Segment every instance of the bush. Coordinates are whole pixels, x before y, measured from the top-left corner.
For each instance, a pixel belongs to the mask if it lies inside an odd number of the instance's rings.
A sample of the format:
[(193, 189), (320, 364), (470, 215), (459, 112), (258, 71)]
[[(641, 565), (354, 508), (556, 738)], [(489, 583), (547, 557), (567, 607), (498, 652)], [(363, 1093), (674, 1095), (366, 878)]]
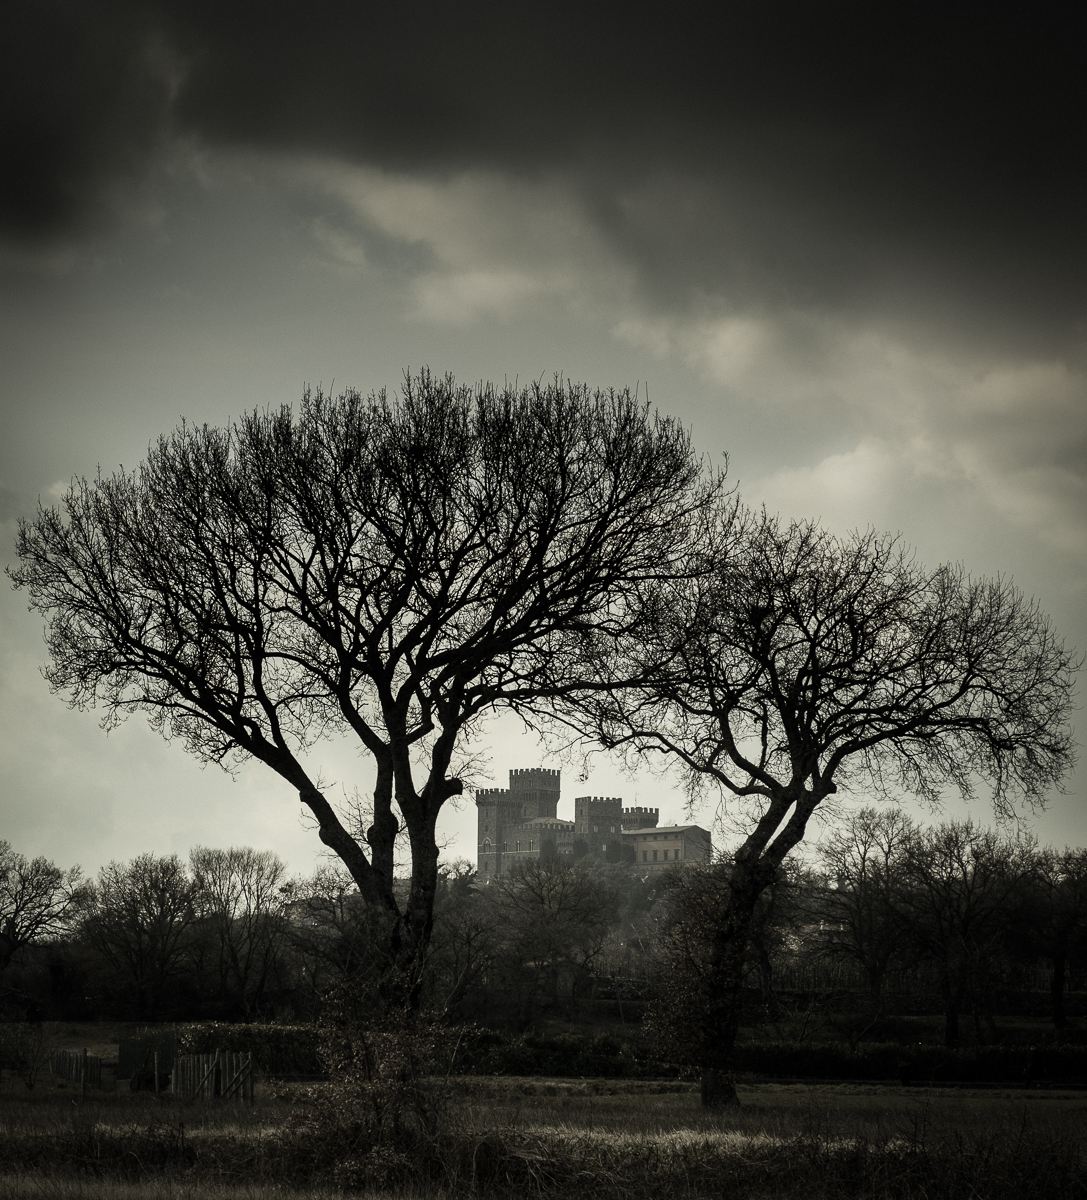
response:
[(361, 1005), (347, 987), (329, 999), (320, 1025), (320, 1056), (329, 1073), (330, 1085), (310, 1095), (308, 1106), (293, 1123), (287, 1138), (295, 1152), (311, 1160), (310, 1174), (340, 1188), (392, 1188), (442, 1177), (444, 1169), (440, 1149), (448, 1096), (443, 1082), (460, 1039), (457, 1031), (428, 1016), (390, 1005)]
[(319, 1054), (320, 1040), (317, 1028), (311, 1025), (231, 1024), (220, 1022), (202, 1022), (177, 1026), (177, 1055), (210, 1054), (218, 1050), (251, 1053), (258, 1070), (267, 1075), (323, 1075), (324, 1067)]
[(852, 1052), (843, 1044), (793, 1043), (745, 1043), (736, 1047), (735, 1069), (742, 1073), (782, 1078), (809, 1078), (833, 1080), (898, 1081), (905, 1084), (944, 1083), (1028, 1083), (1040, 1080), (1069, 1083), (1087, 1081), (1087, 1047), (1031, 1050), (1023, 1047), (983, 1047), (954, 1051), (932, 1046), (870, 1043)]
[(650, 1078), (675, 1074), (675, 1068), (658, 1061), (639, 1057), (630, 1045), (608, 1034), (600, 1034), (594, 1037), (566, 1034), (547, 1038), (528, 1033), (508, 1041), (492, 1031), (470, 1029), (463, 1034), (452, 1070), (459, 1074), (544, 1075), (557, 1077)]
[(48, 1063), (52, 1047), (52, 1040), (41, 1023), (15, 1022), (1, 1022), (0, 1027), (0, 1066), (14, 1070), (29, 1090), (34, 1088), (38, 1074)]

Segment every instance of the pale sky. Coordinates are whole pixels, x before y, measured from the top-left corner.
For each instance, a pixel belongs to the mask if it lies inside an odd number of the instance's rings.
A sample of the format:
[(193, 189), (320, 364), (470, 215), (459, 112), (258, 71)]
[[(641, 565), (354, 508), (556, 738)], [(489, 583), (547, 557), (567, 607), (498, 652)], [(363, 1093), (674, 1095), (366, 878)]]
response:
[[(6, 5), (0, 37), (0, 405), (0, 510), (5, 562), (11, 563), (16, 519), (55, 499), (73, 477), (136, 465), (153, 439), (182, 420), (221, 423), (251, 407), (296, 401), (307, 384), (375, 390), (424, 365), (467, 382), (564, 376), (598, 386), (633, 386), (690, 427), (697, 448), (717, 463), (726, 454), (745, 500), (791, 517), (817, 517), (835, 531), (868, 526), (900, 532), (925, 562), (960, 561), (974, 574), (1009, 576), (1047, 611), (1067, 642), (1087, 650), (1087, 177), (1082, 129), (1087, 71), (1080, 35), (1044, 6), (752, 3), (717, 6), (712, 25), (682, 6), (468, 4), (245, 6), (217, 3), (32, 3)], [(297, 872), (311, 870), (320, 847), (289, 787), (262, 767), (229, 777), (197, 766), (135, 719), (106, 737), (93, 713), (73, 713), (43, 683), (41, 622), (6, 588), (0, 598), (0, 839), (90, 872), (111, 859), (242, 843), (278, 851)], [(584, 783), (507, 717), (490, 732), (494, 784), (514, 766), (563, 766), (565, 815), (575, 794), (615, 794), (679, 820), (683, 798), (674, 783), (598, 761)], [(1087, 845), (1086, 765), (1030, 826), (1044, 843)], [(336, 795), (367, 790), (370, 771), (347, 744), (325, 747), (308, 758)], [(474, 805), (467, 801), (444, 822), (449, 857), (474, 857)]]

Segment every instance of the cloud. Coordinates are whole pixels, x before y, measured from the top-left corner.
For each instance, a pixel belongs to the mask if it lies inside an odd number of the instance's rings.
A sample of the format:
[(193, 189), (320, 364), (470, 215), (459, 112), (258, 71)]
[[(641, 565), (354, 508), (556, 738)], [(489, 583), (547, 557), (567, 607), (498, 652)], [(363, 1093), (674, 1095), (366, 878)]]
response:
[(625, 343), (645, 347), (664, 360), (679, 360), (720, 390), (736, 419), (746, 414), (777, 430), (758, 467), (749, 462), (740, 471), (764, 500), (788, 515), (818, 516), (840, 527), (873, 524), (895, 528), (917, 524), (922, 513), (934, 527), (953, 515), (964, 525), (980, 516), (1035, 539), (1077, 564), (1078, 573), (1087, 580), (1087, 371), (1061, 357), (1027, 358), (1010, 353), (982, 355), (950, 338), (926, 340), (886, 320), (854, 321), (811, 312), (790, 310), (758, 316), (692, 314), (665, 318), (628, 317), (614, 325), (615, 336)]
[(954, 320), (960, 336), (1019, 343), (1025, 354), (1080, 342), (1087, 303), (1087, 248), (1079, 229), (1087, 198), (1087, 173), (1072, 113), (1082, 110), (1086, 84), (1075, 33), (1045, 6), (1013, 9), (782, 0), (662, 14), (609, 4), (359, 6), (318, 0), (301, 20), (293, 9), (271, 7), (255, 23), (248, 8), (210, 3), (19, 0), (9, 7), (0, 77), (5, 176), (0, 219), (9, 234), (26, 239), (66, 235), (149, 197), (177, 142), (290, 159), (309, 156), (417, 182), (418, 192), (390, 186), (405, 210), (381, 208), (373, 188), (374, 219), (386, 229), (436, 220), (427, 210), (433, 194), (448, 200), (464, 180), (498, 179), (557, 202), (560, 226), (573, 208), (638, 280), (646, 312), (667, 315), (705, 297), (740, 317), (792, 308), (864, 316), (873, 312), (938, 329)]
[(506, 318), (515, 310), (538, 300), (556, 299), (569, 305), (597, 308), (616, 305), (631, 289), (630, 274), (595, 228), (567, 180), (518, 181), (492, 172), (463, 172), (440, 178), (354, 167), (330, 159), (261, 160), (258, 168), (293, 190), (334, 199), (333, 211), (324, 211), (312, 226), (318, 242), (337, 264), (360, 268), (397, 267), (407, 276), (410, 301), (416, 316), (441, 323), (463, 325), (484, 316)]

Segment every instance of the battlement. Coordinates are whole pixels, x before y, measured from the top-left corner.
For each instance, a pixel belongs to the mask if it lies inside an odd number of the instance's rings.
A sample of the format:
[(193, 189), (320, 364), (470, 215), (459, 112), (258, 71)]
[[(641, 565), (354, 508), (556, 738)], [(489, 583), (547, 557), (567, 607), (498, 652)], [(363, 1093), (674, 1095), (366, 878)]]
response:
[(508, 808), (511, 812), (519, 812), (522, 804), (522, 797), (513, 795), (508, 789), (498, 788), (480, 788), (475, 790), (475, 801), (478, 807)]
[(523, 768), (509, 770), (510, 789), (519, 791), (540, 788), (557, 791), (560, 787), (561, 771), (543, 768)]
[(481, 879), (487, 880), (506, 873), (518, 863), (555, 858), (572, 862), (582, 859), (611, 863), (628, 862), (647, 872), (672, 869), (676, 863), (709, 861), (712, 851), (709, 834), (695, 826), (659, 826), (660, 808), (638, 805), (624, 808), (622, 796), (576, 796), (573, 822), (556, 816), (561, 784), (561, 771), (539, 767), (509, 770), (509, 788), (489, 787), (474, 790), (478, 813), (478, 867)]

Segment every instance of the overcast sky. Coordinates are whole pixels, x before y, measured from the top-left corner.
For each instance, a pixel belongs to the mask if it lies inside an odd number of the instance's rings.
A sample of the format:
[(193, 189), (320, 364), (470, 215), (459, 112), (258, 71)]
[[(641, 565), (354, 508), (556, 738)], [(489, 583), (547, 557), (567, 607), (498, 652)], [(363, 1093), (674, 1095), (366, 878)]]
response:
[[(152, 439), (181, 420), (221, 423), (252, 407), (298, 400), (304, 386), (388, 388), (421, 364), (468, 381), (564, 376), (598, 386), (634, 386), (690, 426), (698, 449), (729, 466), (747, 501), (831, 527), (899, 530), (924, 561), (960, 560), (973, 574), (1009, 576), (1043, 606), (1067, 642), (1087, 650), (1087, 71), (1081, 34), (1044, 5), (792, 2), (700, 6), (605, 4), (144, 4), (8, 0), (0, 23), (0, 506), (6, 563), (12, 561), (15, 524), (80, 476), (137, 464)], [(242, 843), (277, 850), (298, 872), (312, 869), (319, 846), (289, 787), (262, 767), (229, 778), (194, 764), (136, 720), (106, 737), (93, 713), (73, 713), (43, 683), (41, 624), (6, 587), (0, 602), (0, 839), (92, 872), (111, 859)], [(583, 783), (564, 765), (564, 816), (575, 794), (618, 794), (679, 819), (683, 797), (667, 779), (625, 777), (601, 761)], [(1032, 825), (1044, 843), (1087, 845), (1086, 765)], [(508, 718), (494, 726), (490, 749), (495, 784), (514, 766), (560, 765)], [(370, 773), (349, 745), (326, 747), (313, 764), (336, 795), (366, 788)], [(474, 806), (468, 801), (444, 823), (450, 857), (474, 855)]]

